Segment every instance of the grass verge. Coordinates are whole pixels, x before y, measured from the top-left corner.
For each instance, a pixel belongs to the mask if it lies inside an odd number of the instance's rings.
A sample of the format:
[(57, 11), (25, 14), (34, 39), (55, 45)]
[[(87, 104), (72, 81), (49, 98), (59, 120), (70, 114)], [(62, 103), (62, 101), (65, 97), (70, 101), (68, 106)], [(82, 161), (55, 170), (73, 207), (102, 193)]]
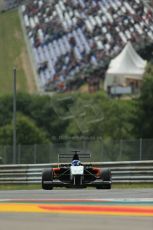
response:
[(116, 188), (127, 189), (133, 189), (136, 188), (134, 189), (139, 188), (137, 189), (144, 188), (153, 188), (153, 183), (146, 183), (148, 184), (144, 183), (131, 183), (127, 184), (112, 184), (112, 188)]
[[(7, 93), (12, 91), (12, 71), (14, 66), (16, 66), (17, 70), (17, 89), (23, 92), (27, 92), (31, 91), (29, 90), (30, 86), (33, 87), (33, 91), (35, 91), (34, 80), (33, 72), (29, 70), (31, 70), (32, 69), (30, 64), (28, 55), (23, 35), (21, 27), (19, 15), (17, 10), (12, 10), (7, 12), (3, 13), (0, 14), (0, 94)], [(29, 78), (31, 79), (31, 83), (29, 83)]]
[[(38, 185), (0, 185), (0, 190), (33, 190), (42, 189), (41, 186), (41, 184), (36, 184)], [(149, 188), (153, 188), (153, 183), (147, 184), (143, 184), (139, 183), (141, 184), (112, 184), (112, 189), (138, 189)], [(54, 188), (57, 189), (62, 189), (60, 188)], [(90, 187), (89, 189), (91, 189)]]
[(41, 189), (41, 184), (39, 185), (40, 184), (36, 185), (0, 185), (0, 190), (32, 190)]

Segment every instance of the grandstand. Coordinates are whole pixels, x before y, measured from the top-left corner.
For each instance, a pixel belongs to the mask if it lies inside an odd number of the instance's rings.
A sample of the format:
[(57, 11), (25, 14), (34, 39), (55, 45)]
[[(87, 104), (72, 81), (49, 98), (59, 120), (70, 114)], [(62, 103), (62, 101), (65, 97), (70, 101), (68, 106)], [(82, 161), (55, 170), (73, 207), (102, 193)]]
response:
[(0, 0), (0, 4), (1, 8), (0, 6), (0, 11), (5, 11), (10, 10), (16, 8), (20, 5), (26, 1), (24, 0)]
[(153, 43), (153, 13), (151, 9), (147, 7), (142, 0), (68, 0), (58, 0), (54, 1), (44, 0), (31, 0), (21, 5), (21, 11), (27, 35), (33, 54), (38, 75), (38, 80), (43, 90), (48, 91), (64, 92), (73, 88), (74, 82), (84, 82), (86, 79), (83, 73), (89, 69), (105, 68), (112, 58), (116, 56), (123, 48), (129, 40), (137, 50), (140, 48), (145, 47), (145, 44)]

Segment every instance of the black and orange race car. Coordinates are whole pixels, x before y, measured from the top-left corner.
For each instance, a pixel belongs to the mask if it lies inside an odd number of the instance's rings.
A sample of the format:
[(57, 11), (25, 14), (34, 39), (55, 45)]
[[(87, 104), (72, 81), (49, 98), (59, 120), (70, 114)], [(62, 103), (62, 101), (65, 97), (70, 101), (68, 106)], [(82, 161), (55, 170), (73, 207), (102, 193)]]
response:
[(94, 187), (98, 189), (111, 189), (112, 180), (111, 177), (111, 171), (110, 169), (106, 169), (94, 167), (93, 168), (92, 164), (85, 164), (81, 163), (80, 158), (87, 158), (92, 156), (89, 154), (82, 154), (78, 155), (79, 151), (74, 149), (73, 158), (72, 157), (72, 154), (59, 154), (59, 160), (62, 158), (70, 158), (71, 156), (72, 160), (71, 164), (65, 163), (66, 164), (61, 164), (56, 168), (54, 168), (44, 169), (42, 173), (42, 188), (46, 190), (52, 190), (54, 186), (55, 187), (79, 188)]

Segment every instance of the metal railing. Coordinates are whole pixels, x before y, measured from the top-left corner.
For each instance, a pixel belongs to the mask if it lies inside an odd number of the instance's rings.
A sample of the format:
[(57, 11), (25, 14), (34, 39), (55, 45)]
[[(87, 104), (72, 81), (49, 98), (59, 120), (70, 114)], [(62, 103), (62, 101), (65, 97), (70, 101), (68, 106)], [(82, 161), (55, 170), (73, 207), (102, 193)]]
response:
[[(129, 183), (153, 183), (153, 161), (137, 161), (129, 162), (131, 161), (127, 161), (123, 162), (106, 162), (102, 163), (98, 162), (94, 162), (93, 164), (95, 167), (110, 168), (112, 173), (112, 183), (118, 183), (122, 184)], [(0, 183), (1, 185), (18, 184), (41, 184), (41, 180), (42, 170), (45, 168), (56, 167), (59, 165), (56, 163), (52, 163), (48, 164), (34, 164), (12, 165), (0, 165)]]

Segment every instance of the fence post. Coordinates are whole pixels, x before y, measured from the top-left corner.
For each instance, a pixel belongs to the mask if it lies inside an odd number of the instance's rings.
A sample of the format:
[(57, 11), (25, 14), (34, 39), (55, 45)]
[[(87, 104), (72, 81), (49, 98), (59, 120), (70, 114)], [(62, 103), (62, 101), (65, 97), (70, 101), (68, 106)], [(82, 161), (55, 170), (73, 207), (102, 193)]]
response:
[(37, 162), (37, 144), (34, 144), (34, 164), (38, 163)]
[(119, 160), (123, 159), (122, 158), (122, 139), (120, 139), (120, 151)]
[[(52, 154), (51, 154), (53, 151), (53, 144), (51, 142), (49, 145), (49, 162), (52, 162)], [(55, 154), (55, 153), (54, 152), (54, 154)]]
[(18, 164), (21, 164), (21, 145), (19, 143), (18, 148)]
[(4, 145), (3, 152), (3, 164), (7, 164), (6, 155), (6, 147), (7, 149), (6, 145)]
[(98, 142), (100, 142), (101, 153), (101, 157), (100, 161), (102, 162), (103, 160), (103, 156), (104, 158), (103, 153), (103, 149), (104, 151), (103, 144), (103, 140)]
[(139, 156), (140, 160), (139, 158), (140, 162), (142, 159), (142, 138), (140, 138), (140, 158)]
[(16, 154), (17, 156), (16, 149), (16, 143), (17, 145), (16, 141), (17, 143), (16, 136), (16, 69), (14, 66), (13, 73), (13, 164), (16, 164), (17, 163), (17, 159), (16, 156), (17, 158)]

